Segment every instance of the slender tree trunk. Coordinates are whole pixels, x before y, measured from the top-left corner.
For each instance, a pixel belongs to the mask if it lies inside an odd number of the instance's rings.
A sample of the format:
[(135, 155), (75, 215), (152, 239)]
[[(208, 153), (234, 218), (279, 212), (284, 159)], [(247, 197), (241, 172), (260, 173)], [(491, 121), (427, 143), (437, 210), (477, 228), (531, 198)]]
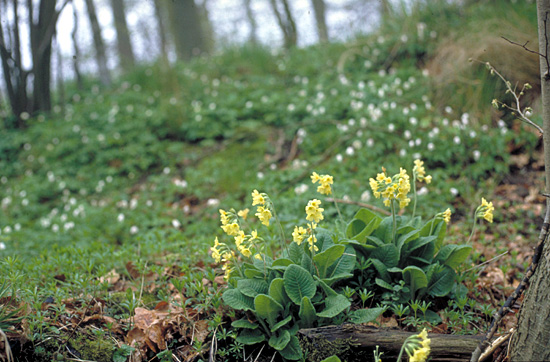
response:
[[(294, 20), (287, 0), (270, 0), (270, 3), (275, 16), (283, 34), (284, 42), (284, 48), (289, 49), (295, 47), (297, 44), (297, 36), (296, 25)], [(282, 12), (279, 8), (279, 1), (282, 6)]]
[(161, 57), (165, 60), (169, 59), (168, 58), (168, 44), (166, 34), (165, 17), (165, 13), (162, 4), (162, 0), (154, 0), (155, 14), (159, 36), (160, 50)]
[(111, 5), (113, 13), (114, 21), (117, 37), (117, 47), (119, 55), (120, 63), (121, 68), (125, 71), (131, 70), (135, 64), (135, 59), (133, 49), (130, 38), (125, 13), (126, 13), (125, 9), (124, 0), (111, 0)]
[(203, 42), (202, 51), (208, 53), (214, 48), (215, 44), (215, 34), (214, 30), (210, 21), (210, 17), (207, 5), (209, 0), (203, 0), (200, 7), (198, 9), (202, 32), (204, 38)]
[(316, 21), (319, 40), (320, 43), (326, 43), (329, 39), (328, 34), (328, 30), (326, 20), (326, 8), (324, 0), (312, 0), (312, 3), (314, 11)]
[(74, 25), (71, 34), (72, 43), (73, 47), (73, 52), (72, 63), (74, 71), (78, 89), (83, 89), (83, 82), (79, 64), (80, 58), (80, 50), (78, 46), (77, 36), (79, 20), (78, 13), (77, 9), (73, 1), (73, 15)]
[[(56, 2), (51, 0), (41, 0), (39, 6), (38, 24), (31, 23), (31, 48), (33, 60), (33, 79), (34, 83), (33, 88), (34, 109), (42, 111), (51, 111), (51, 92), (50, 88), (51, 80), (51, 67), (52, 45), (52, 40), (55, 33), (56, 17), (57, 17), (55, 8)], [(31, 7), (33, 1), (29, 1)]]
[(108, 86), (112, 83), (111, 78), (110, 72), (107, 65), (107, 60), (106, 56), (105, 45), (101, 33), (101, 28), (100, 28), (95, 7), (93, 0), (85, 0), (87, 8), (89, 19), (91, 25), (94, 45), (95, 49), (95, 54), (96, 60), (98, 67), (100, 80), (103, 85)]
[(177, 0), (175, 1), (166, 3), (171, 5), (170, 17), (177, 55), (180, 60), (188, 60), (192, 57), (199, 54), (204, 51), (205, 41), (200, 19), (199, 11), (194, 0)]
[[(543, 252), (536, 270), (530, 281), (519, 315), (517, 331), (512, 338), (510, 349), (512, 361), (550, 361), (550, 279), (548, 275), (550, 268), (550, 247), (547, 241), (543, 248)], [(541, 95), (543, 110), (543, 137), (546, 185), (546, 193), (550, 195), (550, 77), (548, 63), (548, 57), (549, 47), (548, 40), (550, 36), (550, 0), (537, 0), (538, 31), (539, 41), (539, 51), (544, 57), (540, 56), (541, 90)], [(550, 198), (547, 198), (547, 208), (544, 223), (550, 223)]]
[(65, 102), (65, 88), (64, 84), (63, 63), (63, 59), (60, 47), (58, 43), (56, 43), (56, 49), (57, 71), (57, 77), (56, 81), (57, 85), (56, 84), (57, 92), (57, 103), (63, 110)]
[(246, 14), (250, 28), (249, 37), (249, 42), (255, 45), (258, 43), (257, 36), (257, 24), (251, 5), (251, 0), (244, 0), (244, 4), (246, 12)]
[(390, 3), (389, 0), (380, 0), (380, 12), (382, 17), (384, 18), (389, 17), (392, 11), (392, 8)]

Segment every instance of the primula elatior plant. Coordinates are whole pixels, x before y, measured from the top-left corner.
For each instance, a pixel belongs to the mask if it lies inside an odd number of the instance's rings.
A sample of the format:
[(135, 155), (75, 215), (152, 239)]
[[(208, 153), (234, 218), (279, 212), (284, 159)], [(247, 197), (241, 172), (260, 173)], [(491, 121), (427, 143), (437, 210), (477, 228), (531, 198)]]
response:
[[(410, 202), (411, 181), (407, 171), (402, 167), (397, 175), (388, 176), (385, 169), (369, 182), (375, 197), (384, 199), (384, 205), (391, 208), (391, 216), (382, 218), (366, 208), (360, 209), (341, 236), (318, 226), (325, 218), (321, 200), (310, 199), (305, 207), (305, 223), (294, 227), (291, 242), (287, 242), (272, 201), (269, 196), (256, 190), (252, 192), (252, 206), (256, 206), (255, 217), (266, 227), (276, 227), (281, 244), (281, 254), (277, 257), (267, 248), (265, 240), (256, 229), (245, 233), (251, 222), (248, 218), (249, 210), (220, 210), (221, 227), (227, 236), (233, 237), (234, 243), (228, 244), (215, 239), (211, 254), (217, 262), (222, 262), (229, 288), (223, 294), (223, 300), (229, 307), (245, 312), (245, 317), (232, 323), (232, 327), (240, 329), (237, 341), (246, 345), (266, 342), (286, 360), (296, 360), (304, 356), (295, 333), (300, 329), (345, 322), (362, 323), (373, 321), (391, 305), (448, 296), (456, 283), (456, 268), (465, 260), (473, 248), (469, 245), (443, 244), (447, 225), (451, 218), (451, 210), (447, 209), (425, 222), (418, 216), (397, 215), (397, 208), (404, 209)], [(353, 276), (360, 269), (381, 295), (378, 299), (389, 306), (353, 310), (349, 297), (336, 283)], [(429, 340), (423, 334), (409, 338), (403, 346), (412, 361), (424, 361), (429, 353)], [(312, 183), (319, 183), (317, 191), (324, 195), (333, 194), (333, 176), (321, 175), (314, 172), (311, 177)], [(430, 184), (431, 176), (427, 176), (422, 161), (416, 160), (413, 172), (413, 185), (418, 181)], [(476, 209), (475, 221), (481, 217), (492, 222), (493, 205), (482, 198), (482, 204)], [(425, 318), (435, 321), (440, 317), (427, 310), (429, 303), (422, 303)], [(362, 258), (366, 267), (355, 269), (357, 257)], [(413, 186), (413, 199), (416, 206), (416, 187)]]
[[(266, 342), (288, 360), (299, 360), (303, 354), (296, 335), (299, 329), (345, 322), (364, 323), (375, 319), (386, 309), (377, 308), (350, 310), (351, 304), (348, 298), (333, 288), (336, 282), (353, 276), (356, 259), (354, 248), (334, 234), (317, 226), (324, 219), (322, 203), (319, 199), (310, 200), (305, 208), (306, 223), (295, 227), (292, 234), (293, 242), (287, 244), (272, 201), (267, 194), (254, 190), (252, 206), (257, 206), (256, 217), (267, 228), (273, 218), (278, 225), (281, 241), (281, 255), (277, 258), (270, 257), (264, 240), (256, 230), (246, 233), (243, 229), (248, 222), (247, 218), (248, 212), (240, 212), (220, 210), (222, 230), (234, 239), (234, 247), (219, 241), (217, 237), (211, 253), (217, 262), (222, 262), (229, 288), (223, 294), (223, 300), (230, 307), (245, 312), (247, 316), (232, 323), (232, 327), (240, 329), (237, 341), (246, 345)], [(322, 194), (331, 194), (332, 176), (314, 174), (311, 181), (320, 183), (318, 191)]]
[[(385, 303), (391, 304), (410, 303), (416, 300), (427, 300), (431, 298), (448, 296), (456, 283), (456, 269), (467, 257), (473, 248), (469, 244), (460, 245), (450, 244), (444, 245), (446, 227), (451, 218), (451, 212), (449, 208), (425, 222), (418, 216), (414, 216), (417, 198), (415, 185), (417, 181), (431, 183), (431, 176), (427, 176), (422, 160), (416, 160), (413, 170), (413, 191), (414, 205), (413, 216), (397, 215), (397, 206), (403, 210), (411, 201), (407, 194), (411, 190), (410, 179), (405, 169), (401, 168), (399, 173), (391, 177), (387, 176), (385, 168), (374, 178), (370, 178), (370, 185), (376, 198), (384, 197), (384, 205), (391, 208), (391, 216), (383, 218), (365, 208), (358, 211), (346, 229), (346, 235), (356, 250), (360, 258), (364, 259), (369, 268), (364, 268), (364, 279), (373, 280)], [(472, 235), (475, 228), (477, 219), (482, 217), (491, 223), (494, 207), (483, 198), (482, 203), (476, 210)], [(433, 318), (437, 319), (436, 313), (429, 313)]]

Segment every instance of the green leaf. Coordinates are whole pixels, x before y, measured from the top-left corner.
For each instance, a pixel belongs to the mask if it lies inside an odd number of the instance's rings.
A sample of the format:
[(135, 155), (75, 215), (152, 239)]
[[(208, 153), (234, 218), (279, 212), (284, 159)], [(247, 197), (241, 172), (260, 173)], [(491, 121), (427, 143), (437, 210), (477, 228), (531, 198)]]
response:
[(272, 264), (272, 268), (275, 269), (281, 270), (285, 270), (288, 265), (294, 264), (294, 262), (292, 260), (284, 258), (280, 258), (275, 260), (274, 261)]
[(396, 267), (399, 263), (399, 252), (396, 246), (392, 244), (387, 244), (374, 250), (373, 250), (370, 256), (374, 259), (378, 259), (382, 263), (384, 264), (386, 268)]
[(420, 232), (420, 236), (429, 236), (434, 235), (438, 237), (435, 241), (435, 252), (439, 251), (443, 243), (443, 240), (445, 236), (447, 227), (445, 221), (439, 218), (437, 219), (433, 219), (427, 223), (423, 226)]
[(402, 235), (398, 237), (397, 242), (397, 247), (398, 251), (400, 251), (404, 244), (405, 244), (412, 241), (413, 240), (417, 239), (419, 236), (420, 231), (411, 226), (405, 226), (398, 230), (398, 234)]
[(382, 279), (378, 278), (375, 278), (375, 283), (379, 286), (388, 290), (393, 291), (393, 286), (387, 282)]
[(258, 328), (259, 325), (256, 323), (254, 323), (246, 319), (239, 319), (241, 320), (236, 320), (231, 323), (231, 326), (235, 328), (251, 329), (255, 329)]
[(339, 259), (343, 254), (345, 250), (345, 245), (334, 245), (326, 250), (315, 255), (313, 258), (314, 263), (317, 268), (319, 274), (321, 278), (325, 278), (327, 273), (327, 269)]
[(364, 243), (367, 236), (369, 236), (379, 225), (382, 220), (381, 218), (366, 208), (361, 208), (356, 214), (353, 219), (348, 225), (346, 229), (346, 237), (356, 240), (361, 243)]
[(114, 351), (113, 356), (112, 358), (113, 362), (125, 362), (129, 359), (127, 358), (132, 355), (132, 353), (135, 349), (135, 348), (128, 345), (122, 344), (121, 346)]
[(321, 361), (322, 362), (341, 362), (341, 361), (338, 356), (332, 355), (334, 356), (331, 356)]
[(309, 328), (313, 326), (313, 324), (317, 319), (315, 308), (308, 297), (304, 297), (301, 303), (299, 313), (300, 320), (300, 324), (302, 328)]
[(284, 282), (282, 278), (277, 278), (273, 279), (269, 287), (269, 289), (268, 294), (279, 303), (284, 306), (288, 303), (289, 299), (284, 289)]
[(229, 289), (224, 292), (222, 296), (223, 301), (230, 307), (237, 310), (254, 310), (254, 299), (243, 294), (237, 289)]
[(330, 278), (339, 274), (346, 274), (351, 273), (355, 266), (356, 259), (356, 255), (355, 250), (351, 245), (347, 245), (342, 256), (338, 259), (336, 263), (330, 266), (327, 271), (327, 278)]
[(304, 254), (304, 250), (303, 246), (299, 245), (294, 242), (292, 242), (288, 247), (288, 256), (294, 263), (299, 264), (301, 261)]
[(371, 308), (367, 309), (362, 309), (356, 310), (351, 314), (350, 321), (355, 324), (368, 323), (373, 321), (384, 312), (387, 308)]
[(260, 279), (264, 277), (264, 275), (263, 271), (258, 270), (253, 264), (248, 263), (244, 263), (243, 266), (244, 274), (247, 278), (251, 279), (256, 278), (260, 278)]
[(303, 268), (295, 264), (289, 266), (285, 272), (283, 277), (285, 290), (288, 296), (296, 305), (300, 305), (304, 296), (311, 298), (316, 294), (316, 284), (313, 278), (309, 272)]
[(451, 291), (454, 284), (456, 275), (453, 269), (447, 266), (434, 265), (433, 271), (427, 273), (429, 277), (428, 293), (433, 296), (442, 297), (448, 295)]
[(318, 277), (314, 275), (315, 280), (317, 281), (328, 297), (329, 296), (334, 296), (338, 294), (335, 290), (330, 287), (326, 282), (322, 280)]
[(283, 309), (282, 305), (280, 304), (274, 299), (268, 295), (264, 294), (260, 294), (255, 297), (254, 302), (256, 314), (260, 317), (266, 320), (270, 326), (275, 325), (278, 315)]
[(237, 289), (243, 294), (249, 297), (254, 297), (260, 294), (266, 294), (268, 290), (268, 285), (264, 280), (256, 279), (242, 279), (237, 282)]
[(336, 316), (348, 308), (351, 304), (347, 297), (343, 296), (345, 295), (337, 294), (339, 295), (327, 297), (325, 300), (325, 309), (317, 314), (317, 316), (327, 318), (332, 318)]
[(382, 279), (387, 282), (391, 282), (391, 278), (389, 274), (388, 269), (384, 263), (377, 259), (369, 259), (381, 278)]
[(427, 277), (423, 270), (415, 266), (409, 266), (403, 269), (403, 277), (407, 286), (409, 286), (411, 295), (411, 299), (414, 299), (415, 294), (417, 290), (427, 287), (428, 283)]
[(470, 253), (472, 249), (471, 245), (458, 245), (451, 244), (443, 246), (435, 258), (435, 260), (439, 262), (440, 264), (444, 264), (454, 269), (455, 269), (462, 263), (463, 263)]
[(317, 228), (316, 231), (316, 236), (317, 240), (316, 244), (321, 252), (323, 252), (331, 247), (335, 244), (332, 239), (331, 235), (329, 231), (321, 228)]
[(341, 280), (353, 277), (353, 274), (349, 273), (343, 273), (345, 274), (341, 274), (335, 275), (330, 278), (326, 278), (322, 279), (327, 285), (331, 286), (335, 283)]
[(275, 332), (276, 331), (280, 328), (284, 326), (289, 323), (292, 319), (292, 315), (290, 315), (281, 321), (277, 323), (271, 328), (271, 332)]
[(279, 351), (283, 350), (288, 344), (290, 342), (291, 336), (288, 330), (282, 330), (281, 332), (276, 334), (272, 335), (268, 342), (270, 346)]
[(378, 227), (375, 231), (373, 235), (374, 236), (381, 240), (386, 244), (392, 242), (392, 238), (393, 220), (391, 216), (390, 216), (383, 219), (382, 220)]
[(301, 267), (307, 271), (312, 274), (314, 270), (313, 262), (311, 258), (308, 254), (304, 254), (302, 257), (301, 263)]
[(293, 335), (285, 348), (279, 352), (283, 358), (290, 360), (298, 360), (302, 358), (302, 350), (300, 346), (299, 341), (297, 337)]
[(236, 341), (245, 345), (253, 345), (264, 341), (265, 339), (265, 335), (259, 330), (242, 330), (236, 339)]

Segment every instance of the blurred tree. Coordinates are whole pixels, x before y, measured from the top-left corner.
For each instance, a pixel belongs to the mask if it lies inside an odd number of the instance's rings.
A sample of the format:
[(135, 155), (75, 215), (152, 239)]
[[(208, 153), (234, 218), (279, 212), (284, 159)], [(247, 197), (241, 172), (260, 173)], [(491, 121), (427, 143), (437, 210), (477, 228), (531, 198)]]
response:
[(8, 3), (4, 1), (4, 10), (0, 15), (0, 56), (2, 64), (4, 79), (15, 123), (11, 124), (6, 123), (6, 127), (25, 127), (25, 117), (21, 117), (25, 113), (32, 114), (38, 111), (51, 111), (51, 92), (50, 88), (51, 74), (52, 40), (56, 30), (56, 24), (60, 13), (70, 0), (65, 0), (58, 9), (56, 9), (57, 1), (53, 0), (42, 0), (38, 2), (27, 0), (26, 5), (29, 23), (31, 66), (29, 70), (23, 68), (22, 57), (22, 44), (20, 36), (19, 0), (13, 0), (11, 4), (12, 16), (8, 17)]
[(111, 5), (117, 37), (117, 47), (119, 55), (120, 66), (124, 71), (128, 71), (134, 67), (135, 63), (135, 59), (132, 44), (130, 39), (128, 27), (125, 14), (126, 14), (124, 0), (111, 0)]
[(98, 21), (95, 6), (93, 0), (85, 0), (88, 13), (88, 15), (92, 30), (93, 42), (94, 42), (96, 62), (97, 62), (99, 73), (99, 77), (102, 84), (106, 86), (110, 85), (112, 81), (111, 78), (110, 72), (107, 65), (107, 60), (105, 46), (101, 33), (101, 29)]
[[(284, 46), (287, 50), (297, 45), (297, 31), (296, 24), (293, 17), (287, 0), (270, 0), (271, 7), (283, 34)], [(278, 8), (282, 6), (282, 10)]]
[(78, 31), (79, 19), (77, 9), (73, 1), (72, 5), (73, 9), (73, 29), (71, 33), (71, 36), (73, 48), (73, 53), (72, 62), (76, 80), (78, 89), (83, 89), (83, 82), (79, 64), (80, 58), (80, 50), (78, 46), (77, 35)]
[(312, 0), (312, 3), (314, 11), (317, 27), (319, 42), (324, 43), (328, 42), (329, 39), (328, 34), (328, 30), (326, 20), (326, 8), (324, 0)]
[(157, 22), (157, 26), (159, 38), (161, 56), (164, 60), (168, 60), (168, 44), (166, 35), (165, 14), (165, 8), (163, 5), (163, 0), (154, 0), (155, 15)]
[(258, 43), (257, 36), (257, 25), (251, 5), (251, 0), (244, 0), (244, 4), (246, 12), (246, 15), (249, 23), (250, 29), (249, 38), (249, 42), (255, 45), (256, 44)]
[(194, 0), (175, 0), (164, 3), (169, 7), (170, 21), (177, 55), (179, 60), (188, 60), (192, 57), (200, 54), (206, 51), (206, 46), (205, 37), (201, 22), (199, 9), (197, 7)]

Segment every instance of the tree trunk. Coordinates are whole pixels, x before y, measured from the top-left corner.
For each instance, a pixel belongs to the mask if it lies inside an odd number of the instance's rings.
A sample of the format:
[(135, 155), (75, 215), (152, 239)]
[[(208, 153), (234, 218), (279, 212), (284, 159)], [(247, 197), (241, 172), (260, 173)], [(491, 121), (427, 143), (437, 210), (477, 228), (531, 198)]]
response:
[(326, 12), (326, 8), (324, 0), (312, 0), (312, 3), (314, 11), (316, 21), (319, 40), (320, 43), (324, 43), (328, 42), (329, 37), (328, 36), (328, 31), (325, 12)]
[[(386, 361), (396, 360), (400, 350), (406, 338), (416, 333), (406, 332), (399, 330), (383, 328), (376, 328), (371, 326), (361, 325), (349, 325), (332, 326), (300, 330), (299, 334), (303, 336), (311, 343), (322, 346), (324, 341), (332, 342), (336, 340), (351, 340), (352, 354), (357, 355), (361, 353), (367, 357), (372, 359), (372, 352), (378, 345), (380, 351), (383, 352), (383, 360)], [(482, 338), (481, 336), (467, 336), (436, 334), (428, 334), (431, 341), (430, 347), (431, 351), (429, 359), (434, 362), (453, 361), (469, 361), (470, 356)]]
[(246, 14), (250, 28), (249, 37), (249, 42), (255, 45), (258, 43), (257, 36), (257, 25), (256, 21), (251, 5), (251, 0), (244, 0), (244, 4), (246, 12)]
[(171, 6), (170, 17), (172, 30), (178, 59), (185, 61), (199, 54), (205, 50), (205, 40), (201, 24), (199, 11), (194, 0), (176, 0), (172, 2), (166, 2)]
[[(512, 338), (510, 349), (512, 361), (550, 361), (550, 279), (547, 274), (550, 269), (550, 251), (549, 242), (544, 245), (542, 256), (535, 272), (532, 277), (519, 314), (517, 331)], [(539, 51), (543, 56), (540, 57), (541, 89), (541, 96), (543, 111), (543, 138), (546, 184), (546, 194), (550, 193), (550, 76), (548, 66), (548, 57), (549, 45), (547, 41), (550, 35), (550, 0), (537, 0)], [(544, 223), (550, 223), (550, 198), (547, 198), (547, 208)]]
[(167, 60), (168, 58), (168, 44), (166, 34), (165, 18), (165, 14), (162, 3), (163, 0), (154, 0), (155, 16), (157, 21), (157, 25), (159, 38), (160, 48), (160, 52), (162, 59)]
[[(31, 50), (33, 61), (33, 78), (34, 82), (33, 87), (34, 110), (47, 111), (51, 111), (51, 89), (50, 91), (51, 75), (52, 40), (55, 33), (55, 26), (57, 21), (56, 8), (55, 10), (56, 1), (48, 0), (42, 0), (39, 4), (38, 24), (31, 22)], [(29, 7), (32, 8), (32, 1), (29, 0)]]
[(74, 25), (71, 34), (72, 43), (73, 47), (73, 53), (72, 62), (78, 89), (81, 90), (83, 89), (83, 82), (79, 64), (80, 58), (80, 50), (78, 46), (77, 36), (79, 20), (77, 9), (73, 2), (73, 19)]
[[(284, 48), (289, 49), (295, 47), (297, 44), (297, 34), (296, 25), (294, 20), (287, 0), (274, 0), (270, 0), (270, 3), (275, 16), (283, 34), (284, 44)], [(279, 1), (283, 7), (283, 11), (279, 11)]]
[(119, 55), (120, 63), (121, 68), (126, 72), (132, 69), (135, 64), (135, 59), (133, 49), (130, 38), (125, 15), (125, 9), (124, 0), (111, 0), (111, 5), (113, 13), (114, 21), (117, 37), (117, 47)]
[(108, 86), (111, 84), (111, 78), (109, 70), (107, 65), (107, 61), (105, 47), (103, 39), (101, 33), (101, 29), (97, 17), (95, 6), (93, 0), (85, 0), (87, 8), (89, 20), (91, 25), (94, 45), (95, 49), (95, 54), (96, 60), (98, 67), (100, 80), (103, 85)]

